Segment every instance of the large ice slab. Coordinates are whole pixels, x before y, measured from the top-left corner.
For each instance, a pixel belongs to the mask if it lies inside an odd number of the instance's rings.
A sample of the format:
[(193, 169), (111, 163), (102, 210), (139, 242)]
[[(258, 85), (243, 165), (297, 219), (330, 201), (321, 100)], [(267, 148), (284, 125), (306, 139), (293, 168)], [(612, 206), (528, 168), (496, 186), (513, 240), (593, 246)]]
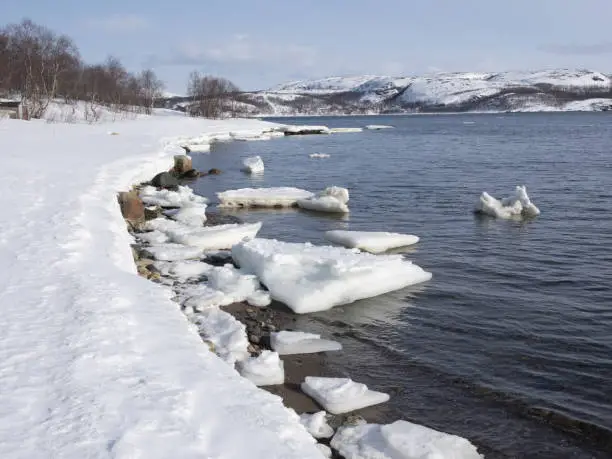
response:
[(144, 203), (148, 205), (156, 205), (162, 207), (182, 207), (190, 203), (197, 204), (205, 204), (208, 200), (201, 196), (195, 195), (189, 187), (183, 186), (179, 186), (176, 191), (161, 189), (159, 190), (152, 186), (144, 186), (139, 191), (139, 195)]
[(347, 205), (349, 198), (349, 193), (346, 188), (331, 186), (314, 196), (307, 198), (298, 200), (297, 205), (301, 208), (315, 211), (339, 213), (348, 213), (349, 209)]
[(490, 195), (486, 192), (482, 193), (475, 207), (475, 212), (503, 219), (530, 218), (538, 216), (541, 212), (531, 201), (527, 194), (525, 186), (517, 186), (514, 195), (500, 201)]
[(197, 247), (203, 250), (230, 249), (233, 245), (245, 240), (249, 240), (254, 238), (261, 228), (262, 224), (258, 223), (242, 224), (231, 224), (212, 226), (208, 226), (195, 228), (186, 226), (169, 229), (166, 232), (171, 241), (193, 247)]
[(475, 446), (464, 438), (434, 430), (423, 426), (400, 420), (388, 425), (370, 424), (361, 424), (354, 426), (340, 427), (331, 441), (331, 446), (335, 449), (344, 457), (354, 459), (482, 459)]
[(313, 414), (309, 414), (305, 413), (300, 415), (300, 421), (306, 428), (310, 434), (317, 439), (322, 438), (329, 438), (334, 435), (334, 431), (332, 427), (328, 424), (325, 411), (320, 411)]
[(252, 174), (262, 174), (264, 171), (264, 164), (262, 158), (259, 156), (252, 157), (248, 157), (243, 160), (243, 171)]
[(260, 280), (268, 289), (273, 298), (284, 303), (297, 313), (306, 313), (324, 310), (361, 299), (375, 296), (429, 280), (432, 274), (398, 255), (375, 255), (339, 247), (323, 246), (315, 246), (309, 243), (290, 243), (266, 239), (255, 239), (232, 246), (232, 256), (245, 272), (256, 274)]
[(415, 244), (419, 241), (419, 237), (413, 235), (385, 232), (348, 231), (342, 230), (333, 230), (325, 232), (325, 238), (331, 242), (351, 248), (355, 248), (373, 253), (378, 253), (386, 251), (393, 248), (403, 247)]
[(265, 350), (258, 356), (252, 357), (239, 363), (237, 369), (240, 374), (258, 386), (279, 385), (284, 384), (284, 366), (282, 361), (277, 353), (271, 351)]
[(295, 205), (299, 199), (304, 199), (313, 196), (313, 193), (302, 189), (291, 187), (275, 187), (273, 188), (249, 188), (230, 190), (218, 193), (217, 196), (220, 201), (220, 207), (290, 207)]
[(281, 355), (302, 354), (323, 352), (332, 351), (338, 351), (342, 349), (342, 345), (339, 342), (325, 339), (321, 339), (320, 335), (316, 334), (296, 331), (281, 331), (271, 333), (270, 340), (272, 349)]
[(385, 402), (389, 400), (389, 395), (381, 392), (371, 390), (364, 384), (355, 382), (349, 378), (310, 377), (309, 375), (301, 385), (302, 390), (309, 396), (319, 403), (324, 409), (333, 414), (342, 414)]

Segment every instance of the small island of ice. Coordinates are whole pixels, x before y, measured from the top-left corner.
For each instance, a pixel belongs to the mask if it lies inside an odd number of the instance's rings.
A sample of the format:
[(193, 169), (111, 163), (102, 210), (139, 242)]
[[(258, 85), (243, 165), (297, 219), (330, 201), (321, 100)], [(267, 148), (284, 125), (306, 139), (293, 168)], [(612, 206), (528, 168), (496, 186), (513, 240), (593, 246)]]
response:
[(308, 210), (324, 212), (339, 213), (348, 213), (349, 209), (347, 203), (349, 200), (349, 191), (345, 188), (332, 186), (327, 188), (318, 194), (304, 199), (299, 199), (297, 202), (298, 207)]
[(248, 188), (229, 190), (217, 193), (217, 196), (220, 202), (219, 207), (291, 207), (296, 205), (298, 200), (312, 197), (313, 193), (302, 189), (291, 187), (275, 187), (271, 188)]
[(333, 414), (342, 414), (385, 402), (389, 400), (389, 395), (384, 393), (371, 390), (364, 384), (355, 382), (348, 378), (306, 377), (304, 382), (301, 385), (302, 390), (309, 396), (319, 403), (324, 409)]
[(525, 186), (517, 186), (514, 195), (500, 201), (490, 195), (486, 192), (483, 192), (475, 207), (475, 212), (503, 219), (509, 219), (532, 218), (539, 215), (540, 211), (531, 201), (527, 194)]
[(321, 339), (321, 335), (296, 331), (281, 331), (271, 333), (270, 337), (270, 341), (272, 349), (281, 355), (300, 354), (314, 353), (332, 351), (338, 351), (342, 349), (342, 345), (338, 342), (331, 340)]
[(403, 247), (415, 244), (420, 240), (418, 236), (405, 234), (384, 232), (369, 232), (355, 231), (333, 230), (325, 232), (325, 238), (331, 242), (351, 248), (356, 248), (373, 253), (380, 253), (394, 248)]
[(314, 159), (321, 158), (319, 159), (325, 158), (329, 158), (330, 156), (329, 154), (321, 153), (313, 153), (309, 155), (309, 157)]
[(243, 171), (247, 173), (254, 174), (262, 174), (264, 171), (264, 164), (262, 158), (259, 156), (255, 156), (253, 157), (248, 157), (243, 160)]

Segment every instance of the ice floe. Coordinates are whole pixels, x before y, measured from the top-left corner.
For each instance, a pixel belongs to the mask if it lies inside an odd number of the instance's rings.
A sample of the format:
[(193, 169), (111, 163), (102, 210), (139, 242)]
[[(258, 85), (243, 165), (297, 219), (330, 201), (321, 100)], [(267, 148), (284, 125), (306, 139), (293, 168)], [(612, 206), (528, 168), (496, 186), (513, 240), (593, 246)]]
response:
[(145, 248), (143, 251), (156, 260), (165, 261), (175, 261), (199, 258), (202, 254), (203, 250), (197, 247), (192, 247), (174, 243), (163, 243), (161, 244), (153, 244)]
[(260, 174), (264, 172), (264, 164), (262, 158), (259, 156), (252, 157), (248, 157), (243, 160), (243, 171), (252, 174)]
[(284, 303), (296, 313), (306, 313), (324, 310), (361, 299), (375, 296), (429, 280), (432, 274), (398, 255), (375, 255), (341, 247), (323, 246), (316, 246), (309, 243), (290, 243), (267, 239), (255, 239), (240, 243), (232, 247), (232, 255), (243, 271), (255, 274), (268, 289), (273, 298)]
[(356, 127), (351, 127), (347, 128), (332, 128), (328, 131), (331, 133), (351, 133), (362, 132), (364, 128)]
[(271, 348), (281, 355), (300, 354), (314, 353), (332, 351), (338, 351), (342, 349), (342, 345), (339, 342), (325, 339), (321, 339), (320, 335), (316, 334), (296, 331), (281, 331), (271, 333), (270, 338)]
[(207, 205), (202, 203), (188, 203), (177, 209), (172, 209), (165, 212), (166, 215), (178, 222), (190, 226), (202, 226), (206, 221), (206, 213)]
[(419, 237), (413, 235), (385, 232), (348, 231), (342, 230), (333, 230), (325, 232), (325, 238), (331, 242), (351, 248), (355, 248), (373, 253), (380, 253), (393, 248), (403, 247), (415, 244), (419, 241)]
[(349, 198), (349, 194), (346, 188), (331, 186), (316, 195), (308, 198), (300, 199), (297, 202), (298, 207), (309, 210), (325, 212), (340, 213), (348, 213), (349, 209), (347, 205)]
[(500, 201), (490, 195), (486, 192), (482, 193), (475, 207), (475, 212), (503, 219), (508, 219), (531, 218), (539, 215), (540, 211), (531, 201), (527, 194), (525, 186), (517, 186), (514, 195)]
[(344, 457), (354, 459), (482, 459), (475, 446), (465, 439), (461, 437), (437, 431), (430, 428), (405, 421), (398, 421), (385, 425), (361, 423), (355, 426), (347, 426), (339, 428), (331, 441), (331, 446), (335, 449)]
[(319, 403), (325, 410), (333, 414), (342, 414), (385, 402), (389, 400), (389, 395), (381, 392), (371, 390), (364, 384), (355, 382), (349, 378), (340, 378), (312, 377), (308, 376), (301, 385), (302, 390), (309, 396)]
[(143, 202), (148, 205), (154, 205), (162, 207), (182, 207), (189, 204), (205, 204), (208, 200), (201, 196), (195, 195), (189, 187), (181, 186), (175, 191), (163, 189), (159, 190), (152, 186), (145, 186), (140, 189), (139, 194)]
[(313, 153), (308, 156), (311, 158), (316, 159), (329, 158), (330, 156), (329, 154), (321, 153)]
[(364, 127), (366, 128), (364, 129), (372, 130), (394, 129), (394, 126), (384, 125), (368, 125)]
[(295, 205), (299, 199), (304, 199), (313, 196), (313, 193), (302, 189), (291, 187), (276, 187), (272, 188), (248, 188), (229, 190), (222, 192), (216, 194), (220, 202), (220, 207), (291, 207)]
[(258, 356), (249, 358), (241, 362), (237, 365), (237, 369), (240, 374), (258, 386), (279, 385), (284, 384), (284, 366), (282, 361), (277, 353), (271, 351), (265, 350)]
[(320, 411), (313, 414), (300, 414), (300, 421), (312, 436), (318, 439), (321, 438), (331, 438), (334, 434), (334, 429), (328, 424), (325, 411)]

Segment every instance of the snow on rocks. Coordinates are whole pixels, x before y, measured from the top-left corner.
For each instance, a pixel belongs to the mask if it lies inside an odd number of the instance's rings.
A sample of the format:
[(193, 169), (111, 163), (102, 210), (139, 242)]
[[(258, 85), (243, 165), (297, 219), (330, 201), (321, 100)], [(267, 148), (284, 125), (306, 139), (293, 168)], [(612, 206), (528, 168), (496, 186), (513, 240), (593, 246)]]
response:
[(313, 437), (318, 439), (323, 438), (331, 438), (334, 434), (334, 429), (328, 424), (325, 411), (320, 411), (313, 414), (304, 414), (300, 415), (300, 422), (305, 426), (308, 431)]
[(389, 395), (381, 392), (371, 390), (364, 384), (355, 382), (349, 378), (338, 378), (316, 377), (307, 376), (301, 386), (302, 391), (312, 398), (326, 410), (333, 414), (342, 414), (385, 402), (389, 400)]
[(312, 197), (313, 193), (302, 189), (291, 187), (276, 187), (272, 188), (248, 188), (229, 190), (222, 192), (216, 194), (220, 202), (220, 207), (290, 207), (295, 206), (298, 200)]
[(259, 156), (252, 157), (248, 157), (243, 160), (243, 171), (252, 174), (262, 174), (264, 171), (264, 164), (262, 158)]
[(349, 194), (346, 188), (333, 186), (327, 188), (315, 196), (298, 200), (297, 203), (298, 207), (309, 210), (336, 213), (348, 213), (349, 209), (347, 205), (349, 198)]
[(413, 235), (385, 232), (373, 232), (355, 231), (334, 230), (325, 232), (325, 237), (328, 241), (351, 248), (355, 248), (373, 253), (380, 253), (395, 248), (409, 246), (415, 244), (419, 241), (419, 237)]
[(375, 296), (429, 280), (432, 274), (398, 255), (374, 255), (344, 248), (327, 246), (315, 246), (309, 243), (290, 243), (267, 239), (255, 239), (240, 243), (232, 247), (232, 256), (244, 272), (255, 274), (268, 289), (273, 298), (284, 303), (294, 311), (299, 314), (326, 310), (336, 306)]
[(159, 190), (152, 186), (145, 186), (140, 189), (139, 194), (143, 202), (148, 205), (154, 205), (162, 207), (182, 207), (189, 204), (205, 204), (208, 200), (201, 196), (195, 195), (189, 187), (179, 185), (177, 191), (163, 189)]
[(271, 348), (281, 355), (300, 354), (316, 353), (320, 352), (337, 351), (341, 350), (342, 346), (339, 342), (330, 340), (323, 339), (317, 334), (295, 331), (280, 331), (271, 333), (270, 338)]
[(531, 201), (527, 194), (525, 186), (517, 186), (514, 195), (500, 201), (490, 195), (486, 192), (482, 193), (475, 207), (475, 212), (503, 219), (509, 219), (532, 218), (539, 215), (540, 211)]
[[(237, 365), (237, 369), (240, 374), (258, 386), (280, 385), (284, 383), (284, 366), (277, 353), (271, 351), (265, 350), (258, 356), (249, 358), (241, 362)], [(299, 421), (303, 424), (302, 420)]]
[(453, 435), (437, 431), (423, 426), (401, 420), (385, 425), (363, 423), (355, 426), (347, 426), (339, 428), (331, 441), (331, 446), (335, 449), (344, 457), (354, 459), (482, 459), (475, 446), (466, 439)]
[(368, 125), (364, 127), (366, 128), (364, 129), (371, 130), (376, 130), (391, 129), (395, 128), (393, 126), (385, 125)]
[(309, 155), (310, 158), (317, 159), (329, 158), (330, 156), (329, 154), (321, 153), (313, 153)]

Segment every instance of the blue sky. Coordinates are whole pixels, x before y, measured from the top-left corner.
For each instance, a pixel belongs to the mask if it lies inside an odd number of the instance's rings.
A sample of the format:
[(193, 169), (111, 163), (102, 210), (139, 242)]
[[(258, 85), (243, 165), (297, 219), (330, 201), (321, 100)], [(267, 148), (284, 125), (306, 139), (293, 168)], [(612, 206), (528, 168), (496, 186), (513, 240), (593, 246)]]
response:
[(26, 17), (72, 37), (87, 62), (103, 61), (108, 54), (118, 56), (131, 71), (150, 66), (161, 76), (170, 91), (184, 93), (189, 72), (195, 70), (227, 77), (244, 89), (260, 89), (291, 80), (335, 75), (372, 74), (408, 75), (438, 71), (492, 71), (576, 67), (612, 72), (612, 1), (606, 0), (329, 0), (295, 2), (275, 0), (183, 0), (179, 1), (131, 0), (86, 1), (60, 0), (0, 0), (1, 23), (17, 22)]

